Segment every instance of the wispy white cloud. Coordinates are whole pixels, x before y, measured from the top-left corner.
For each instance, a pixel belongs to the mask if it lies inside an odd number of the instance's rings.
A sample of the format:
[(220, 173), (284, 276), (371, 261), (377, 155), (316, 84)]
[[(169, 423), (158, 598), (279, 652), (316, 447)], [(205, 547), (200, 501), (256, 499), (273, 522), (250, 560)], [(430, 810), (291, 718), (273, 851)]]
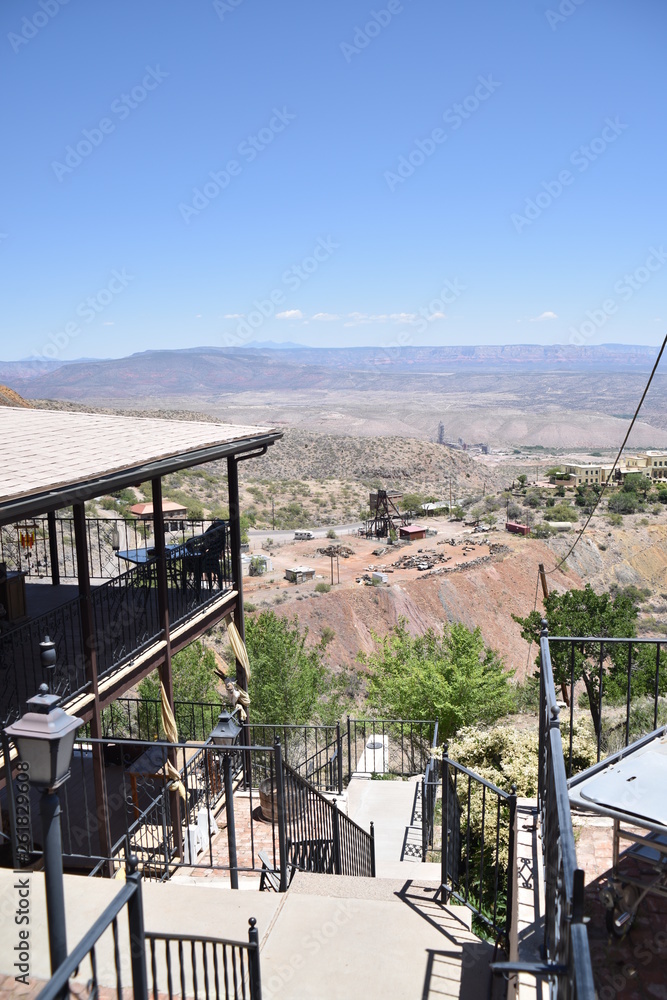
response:
[(226, 319), (232, 319), (243, 318), (243, 314), (225, 314), (224, 317)]
[(291, 310), (287, 310), (276, 314), (276, 319), (303, 319), (304, 317), (302, 311), (298, 309)]
[(338, 315), (324, 312), (320, 312), (313, 315), (312, 318), (313, 320), (322, 321), (332, 321), (339, 320), (340, 317)]
[(556, 313), (552, 311), (546, 311), (536, 317), (531, 318), (529, 322), (539, 322), (547, 320), (554, 320), (558, 318)]
[(104, 321), (102, 325), (107, 326), (112, 326), (116, 324), (112, 321)]
[(347, 314), (347, 319), (344, 325), (347, 327), (351, 327), (359, 325), (378, 324), (414, 324), (419, 321), (420, 317), (414, 313), (371, 314), (356, 312)]

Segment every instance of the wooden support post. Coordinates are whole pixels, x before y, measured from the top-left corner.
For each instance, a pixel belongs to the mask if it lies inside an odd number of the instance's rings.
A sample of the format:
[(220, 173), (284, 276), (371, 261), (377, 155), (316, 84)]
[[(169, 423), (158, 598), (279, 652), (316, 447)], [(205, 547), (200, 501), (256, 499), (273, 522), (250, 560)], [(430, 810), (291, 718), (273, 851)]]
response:
[[(230, 521), (229, 525), (230, 531), (231, 563), (234, 590), (237, 590), (237, 608), (235, 618), (235, 623), (241, 637), (245, 642), (245, 630), (243, 604), (243, 590), (241, 548), (240, 512), (238, 478), (238, 462), (234, 456), (229, 456), (227, 460), (228, 476), (228, 488)], [(244, 670), (237, 662), (237, 682), (242, 689), (247, 690), (247, 681)]]
[[(237, 592), (236, 613), (234, 617), (235, 623), (242, 639), (245, 643), (245, 624), (244, 619), (240, 513), (237, 459), (232, 455), (227, 458), (228, 479), (229, 519), (232, 576), (234, 588)], [(243, 785), (246, 789), (250, 786), (252, 773), (250, 751), (243, 751)], [(248, 682), (243, 665), (236, 658), (236, 682), (238, 687), (247, 692)], [(242, 745), (249, 746), (250, 733), (247, 719), (242, 725), (241, 737)]]
[[(152, 491), (154, 542), (156, 553), (156, 565), (159, 619), (165, 646), (164, 657), (158, 669), (170, 708), (174, 711), (174, 699), (169, 617), (169, 602), (162, 495), (161, 478), (157, 477), (151, 481)], [(181, 805), (179, 793), (175, 791), (170, 794), (170, 811), (172, 819), (172, 830), (176, 851), (180, 857), (184, 858), (181, 818)], [(169, 760), (173, 766), (177, 768), (177, 750), (169, 750)]]
[(47, 514), (48, 535), (49, 545), (49, 555), (52, 585), (56, 586), (60, 584), (60, 575), (58, 555), (57, 536), (57, 528), (55, 512), (51, 511)]
[(542, 589), (545, 602), (549, 596), (548, 586), (546, 577), (546, 573), (545, 569), (544, 564), (540, 563), (538, 568)]
[[(84, 502), (78, 502), (73, 505), (73, 513), (83, 650), (86, 675), (93, 696), (92, 713), (90, 723), (91, 735), (94, 740), (100, 739), (102, 735), (97, 672), (97, 640), (91, 595), (87, 540), (85, 506)], [(96, 816), (100, 846), (100, 854), (110, 859), (111, 843), (109, 816), (104, 768), (103, 746), (99, 743), (93, 741), (92, 748), (93, 773), (96, 805)], [(108, 874), (112, 876), (112, 867), (109, 861)]]

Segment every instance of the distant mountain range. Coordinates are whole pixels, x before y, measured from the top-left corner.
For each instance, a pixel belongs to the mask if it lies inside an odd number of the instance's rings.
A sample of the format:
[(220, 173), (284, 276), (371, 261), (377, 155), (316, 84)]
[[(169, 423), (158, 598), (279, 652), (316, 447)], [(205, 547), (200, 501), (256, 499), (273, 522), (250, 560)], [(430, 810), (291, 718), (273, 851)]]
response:
[(390, 376), (436, 376), (451, 372), (612, 372), (649, 370), (658, 352), (656, 347), (611, 344), (581, 347), (554, 345), (316, 348), (295, 344), (259, 344), (233, 348), (201, 347), (178, 350), (147, 351), (118, 359), (82, 359), (69, 362), (29, 360), (0, 363), (0, 381), (27, 398), (59, 399), (76, 401), (232, 393), (241, 391), (362, 389), (375, 387)]

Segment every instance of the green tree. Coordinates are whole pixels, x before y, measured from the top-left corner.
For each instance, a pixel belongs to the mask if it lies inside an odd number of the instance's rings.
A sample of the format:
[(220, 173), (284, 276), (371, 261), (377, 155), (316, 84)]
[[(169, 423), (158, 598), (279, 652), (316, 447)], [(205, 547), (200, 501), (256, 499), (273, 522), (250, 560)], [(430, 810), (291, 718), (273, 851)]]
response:
[(565, 522), (563, 521), (575, 522), (578, 520), (578, 516), (575, 510), (567, 503), (559, 503), (550, 510), (549, 520), (556, 522)]
[(516, 477), (521, 487), (525, 487), (527, 480), (527, 474), (520, 474)]
[(463, 726), (481, 722), (491, 722), (509, 712), (514, 705), (514, 696), (501, 660), (496, 653), (485, 646), (479, 628), (471, 631), (458, 622), (447, 626), (441, 636), (432, 630), (415, 638), (408, 632), (406, 619), (402, 619), (384, 638), (374, 636), (375, 650), (369, 654), (360, 654), (359, 659), (369, 670), (368, 696), (371, 706), (387, 718), (404, 719), (438, 719), (440, 737), (446, 739)]
[(648, 477), (641, 473), (632, 473), (627, 475), (624, 481), (622, 489), (624, 493), (633, 493), (639, 495), (645, 500), (651, 489), (651, 481)]
[(251, 720), (256, 723), (304, 724), (318, 720), (327, 721), (336, 707), (331, 675), (323, 661), (323, 645), (307, 647), (308, 628), (301, 629), (297, 616), (290, 620), (279, 617), (272, 611), (267, 611), (246, 622), (246, 644), (251, 667), (249, 687)]
[[(201, 641), (195, 641), (172, 657), (172, 671), (174, 695), (174, 702), (193, 702), (197, 704), (223, 704), (218, 690), (219, 678), (216, 672), (216, 660), (212, 650), (204, 647)], [(160, 701), (161, 697), (159, 672), (155, 670), (138, 684), (138, 691), (140, 699), (147, 702)], [(148, 733), (156, 717), (155, 708), (147, 706), (139, 706), (141, 720)], [(202, 728), (207, 728), (207, 722), (201, 719), (197, 722), (197, 715), (195, 711), (195, 731), (185, 733), (188, 738), (202, 738), (208, 734)], [(177, 704), (175, 714), (180, 736), (181, 734), (180, 719), (190, 719), (192, 713), (179, 713)]]
[[(605, 637), (635, 637), (638, 611), (635, 601), (625, 592), (619, 592), (615, 598), (608, 593), (597, 594), (589, 584), (582, 590), (570, 590), (563, 593), (552, 591), (545, 601), (545, 616), (552, 636)], [(591, 641), (574, 645), (574, 681), (582, 680), (585, 687), (595, 734), (599, 735), (601, 722), (599, 708), (600, 642)], [(620, 644), (604, 647), (603, 692), (618, 694), (623, 688), (627, 659), (627, 648)], [(567, 643), (551, 643), (550, 648), (555, 683), (563, 686), (569, 683), (571, 672), (571, 646)], [(522, 627), (522, 636), (526, 641), (539, 644), (542, 616), (537, 610), (524, 618), (512, 614), (513, 619)]]
[(608, 510), (613, 513), (624, 515), (637, 513), (643, 507), (637, 493), (620, 491), (609, 499), (608, 504)]

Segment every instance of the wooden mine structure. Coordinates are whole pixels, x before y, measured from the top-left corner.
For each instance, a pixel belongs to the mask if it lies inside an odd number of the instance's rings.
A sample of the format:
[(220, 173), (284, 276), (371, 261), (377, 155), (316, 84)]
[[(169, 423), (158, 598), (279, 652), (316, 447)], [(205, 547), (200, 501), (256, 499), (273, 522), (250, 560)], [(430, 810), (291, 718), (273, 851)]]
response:
[(400, 492), (389, 492), (385, 490), (378, 490), (370, 495), (369, 505), (371, 516), (366, 523), (366, 537), (372, 537), (383, 538), (388, 536), (392, 530), (398, 534), (399, 528), (409, 523), (409, 515), (399, 512), (398, 503), (402, 496)]

